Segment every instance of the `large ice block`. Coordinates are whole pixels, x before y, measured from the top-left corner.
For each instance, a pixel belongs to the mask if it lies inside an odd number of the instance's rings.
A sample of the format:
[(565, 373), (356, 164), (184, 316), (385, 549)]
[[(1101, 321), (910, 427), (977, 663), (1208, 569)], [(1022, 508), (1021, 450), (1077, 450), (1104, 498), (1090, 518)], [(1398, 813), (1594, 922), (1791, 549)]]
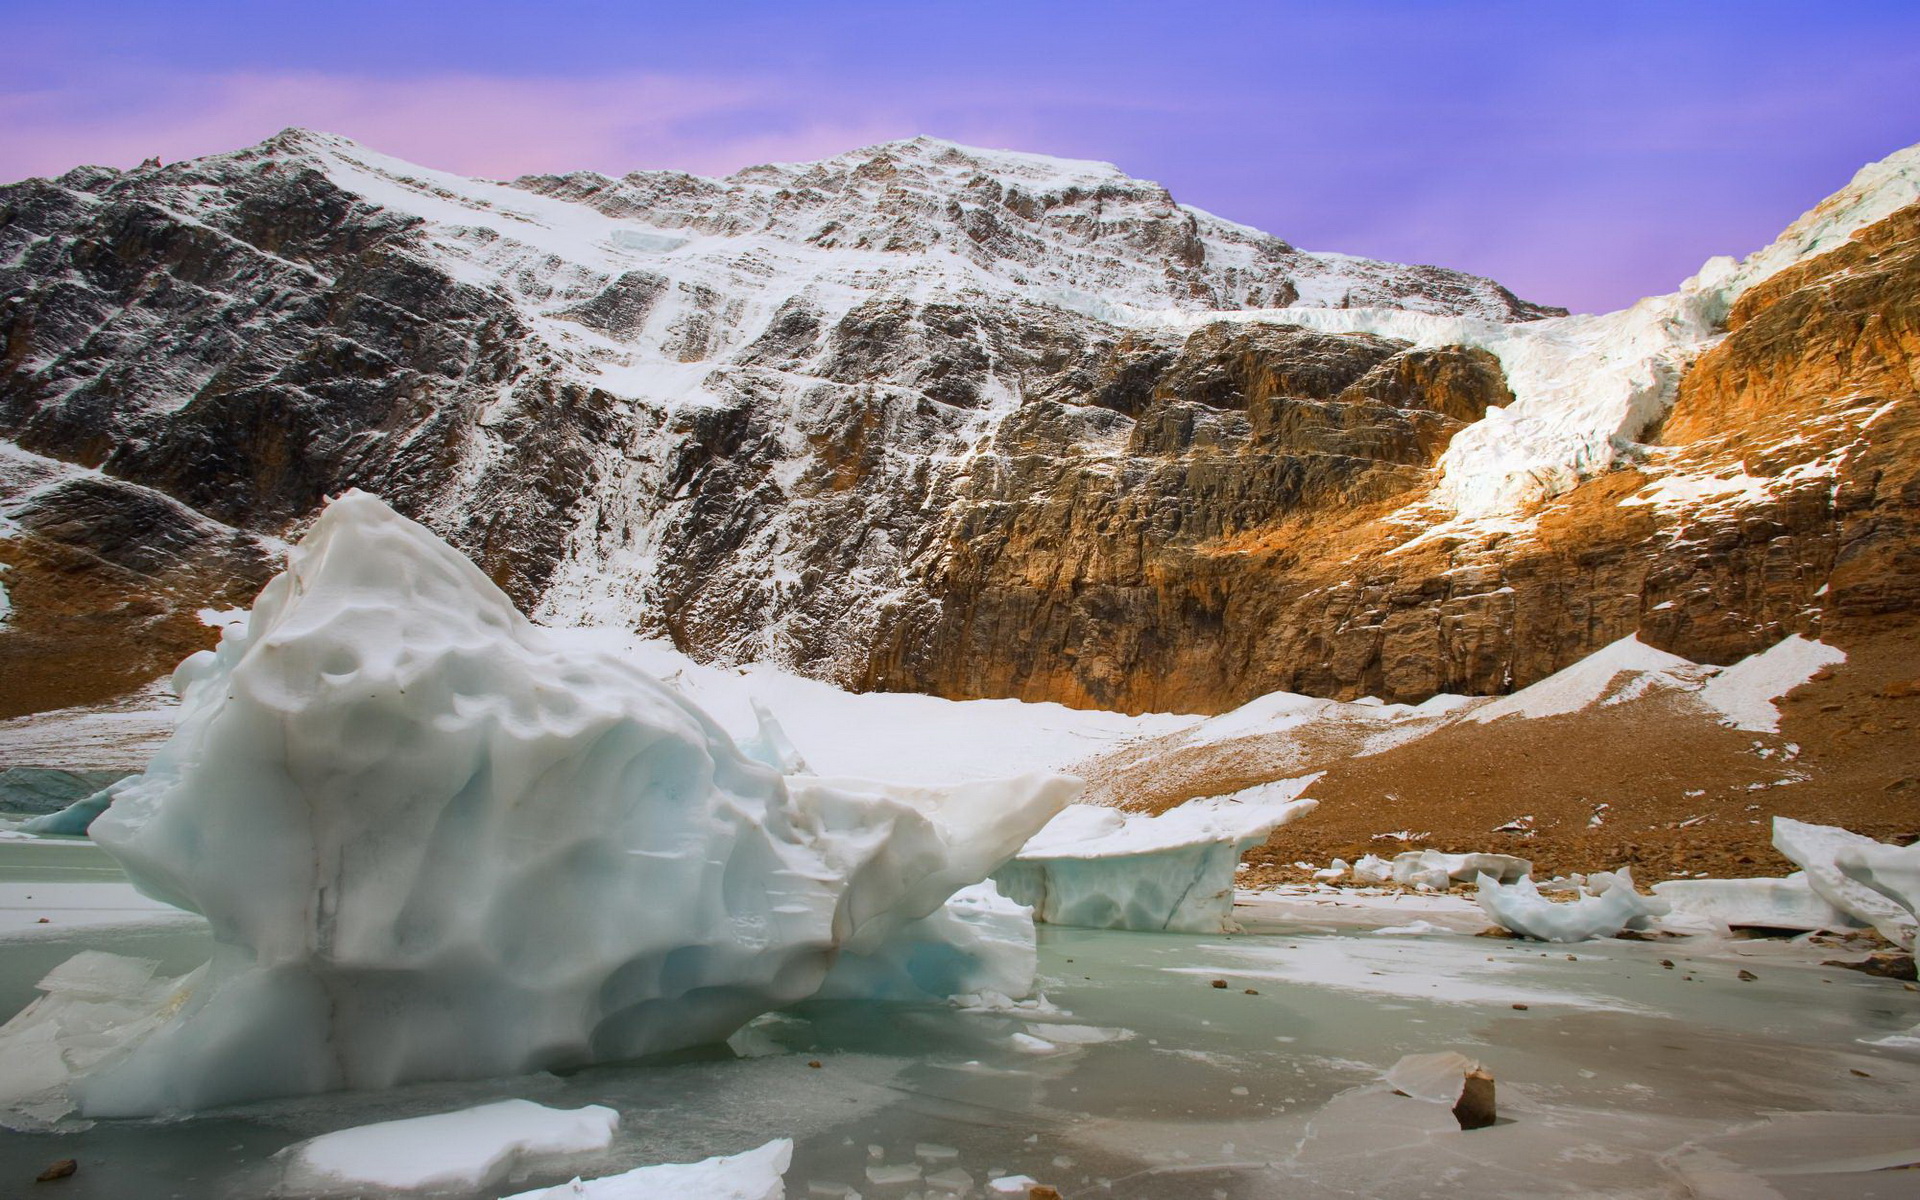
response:
[[(546, 637), (467, 559), (369, 494), (352, 492), (331, 503), (241, 625), (175, 674), (184, 701), (177, 730), (138, 780), (122, 784), (91, 832), (146, 894), (207, 916), (219, 946), (209, 967), (156, 1027), (74, 1079), (70, 1090), (88, 1115), (142, 1115), (289, 1094), (570, 1067), (721, 1040), (754, 1015), (812, 996), (840, 954), (869, 954), (995, 868), (1078, 794), (1078, 780), (1042, 774), (946, 789), (794, 778), (746, 757), (713, 721), (673, 689), (610, 654)], [(0, 1063), (16, 1037), (48, 1035), (29, 1013), (0, 1033)]]

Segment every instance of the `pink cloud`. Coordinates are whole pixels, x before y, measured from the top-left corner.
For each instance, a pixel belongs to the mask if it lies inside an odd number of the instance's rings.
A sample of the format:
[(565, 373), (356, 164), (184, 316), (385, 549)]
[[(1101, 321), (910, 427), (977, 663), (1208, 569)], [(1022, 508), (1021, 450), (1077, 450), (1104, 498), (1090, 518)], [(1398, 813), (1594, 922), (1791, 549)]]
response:
[[(450, 75), (397, 80), (302, 72), (117, 79), (105, 94), (68, 89), (0, 94), (0, 121), (11, 133), (0, 149), (0, 180), (57, 174), (84, 162), (127, 168), (154, 154), (167, 161), (238, 149), (294, 125), (343, 134), (396, 156), (438, 168), (491, 178), (586, 169), (618, 174), (634, 169), (669, 168), (719, 175), (760, 162), (813, 160), (872, 143), (929, 131), (912, 114), (856, 103), (793, 123), (790, 115), (810, 108), (782, 85), (713, 76), (644, 74), (577, 80)], [(1021, 119), (982, 114), (941, 133), (989, 145), (1031, 148), (1040, 132)]]

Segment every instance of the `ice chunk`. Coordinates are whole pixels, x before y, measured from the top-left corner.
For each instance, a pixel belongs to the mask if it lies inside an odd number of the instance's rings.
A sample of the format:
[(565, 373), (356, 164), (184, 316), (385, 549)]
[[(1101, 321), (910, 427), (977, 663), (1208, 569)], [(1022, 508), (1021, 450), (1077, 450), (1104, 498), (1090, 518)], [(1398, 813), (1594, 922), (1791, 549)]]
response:
[(1216, 933), (1232, 928), (1233, 875), (1243, 850), (1264, 841), (1273, 830), (1313, 810), (1318, 801), (1297, 798), (1318, 774), (1264, 785), (1229, 795), (1192, 800), (1155, 817), (1091, 805), (1072, 805), (1052, 821), (993, 876), (1004, 894), (1033, 908), (1037, 921), (1086, 927)]
[(1405, 1055), (1383, 1074), (1385, 1081), (1396, 1090), (1416, 1099), (1451, 1106), (1459, 1101), (1468, 1072), (1481, 1069), (1478, 1062), (1457, 1052), (1446, 1052)]
[(9, 1128), (36, 1128), (52, 1124), (72, 1109), (66, 1085), (73, 1074), (87, 1072), (123, 1054), (126, 1048), (160, 1027), (187, 999), (200, 973), (183, 978), (156, 977), (157, 962), (86, 950), (58, 966), (37, 984), (42, 995), (9, 1022), (0, 1036), (0, 1109)]
[(1670, 908), (1665, 900), (1640, 896), (1634, 888), (1629, 871), (1624, 868), (1602, 884), (1602, 889), (1568, 903), (1557, 903), (1542, 896), (1530, 876), (1505, 886), (1490, 876), (1479, 877), (1477, 900), (1490, 919), (1509, 930), (1544, 942), (1571, 942), (1612, 936), (1628, 928), (1645, 928), (1651, 917), (1665, 914)]
[(1836, 827), (1816, 825), (1776, 816), (1773, 821), (1773, 846), (1802, 869), (1811, 888), (1826, 901), (1862, 923), (1872, 925), (1884, 938), (1911, 949), (1915, 943), (1916, 920), (1913, 913), (1878, 891), (1843, 872), (1836, 859), (1847, 851), (1866, 851), (1883, 846), (1874, 840)]
[(1701, 688), (1698, 698), (1722, 714), (1733, 728), (1757, 732), (1777, 731), (1780, 714), (1773, 702), (1808, 681), (1820, 668), (1846, 661), (1844, 651), (1795, 635), (1789, 635), (1770, 648), (1725, 668)]
[(1370, 853), (1363, 856), (1353, 865), (1352, 875), (1354, 882), (1362, 884), (1376, 884), (1385, 882), (1393, 877), (1392, 863), (1388, 860)]
[[(545, 637), (470, 561), (372, 496), (353, 492), (331, 503), (240, 627), (175, 673), (183, 701), (177, 730), (136, 783), (121, 785), (91, 832), (146, 894), (207, 916), (218, 944), (214, 960), (179, 1009), (116, 1060), (98, 1063), (71, 1087), (89, 1115), (141, 1115), (288, 1094), (564, 1068), (721, 1040), (754, 1015), (812, 996), (838, 954), (868, 954), (999, 865), (1078, 793), (1078, 780), (1049, 774), (944, 789), (783, 777), (744, 756), (714, 722), (677, 692), (619, 658)], [(0, 1062), (8, 1055), (12, 1025), (0, 1033)]]
[(1652, 890), (1672, 905), (1673, 914), (1723, 925), (1800, 930), (1840, 930), (1859, 926), (1858, 922), (1814, 892), (1803, 872), (1783, 878), (1688, 879), (1657, 882)]
[(23, 823), (21, 828), (27, 832), (46, 835), (82, 836), (88, 833), (93, 822), (108, 808), (119, 791), (137, 784), (141, 776), (135, 775), (126, 777), (77, 800), (56, 812), (41, 815)]
[(857, 998), (918, 1001), (991, 993), (1015, 1000), (1032, 995), (1038, 959), (1032, 908), (1003, 897), (991, 880), (957, 891), (939, 911), (907, 925), (870, 954), (841, 956), (818, 993), (821, 998)]
[(345, 1129), (299, 1143), (280, 1153), (288, 1188), (304, 1192), (364, 1186), (401, 1190), (472, 1191), (491, 1187), (534, 1160), (593, 1154), (605, 1150), (620, 1125), (617, 1111), (595, 1104), (572, 1110), (553, 1109), (520, 1098), (454, 1111)]
[(625, 1173), (512, 1194), (502, 1200), (692, 1200), (783, 1200), (787, 1193), (782, 1179), (791, 1162), (794, 1142), (785, 1138), (771, 1141), (756, 1149), (729, 1156), (715, 1156), (690, 1164), (662, 1164), (638, 1168)]
[(996, 1195), (1026, 1196), (1033, 1187), (1038, 1186), (1038, 1181), (1030, 1176), (1022, 1175), (996, 1177), (989, 1179), (987, 1186), (990, 1193)]
[(1449, 854), (1431, 850), (1402, 852), (1392, 860), (1391, 879), (1408, 886), (1424, 885), (1442, 891), (1454, 882), (1474, 879), (1487, 874), (1502, 883), (1512, 883), (1530, 874), (1532, 862), (1513, 856), (1489, 853)]
[(1836, 865), (1847, 878), (1872, 890), (1903, 909), (1911, 921), (1920, 917), (1920, 845), (1901, 847), (1882, 844), (1843, 850), (1835, 858)]
[(749, 702), (756, 721), (756, 731), (753, 736), (739, 743), (741, 751), (749, 758), (775, 769), (786, 775), (811, 774), (810, 768), (770, 710), (756, 697), (750, 697)]

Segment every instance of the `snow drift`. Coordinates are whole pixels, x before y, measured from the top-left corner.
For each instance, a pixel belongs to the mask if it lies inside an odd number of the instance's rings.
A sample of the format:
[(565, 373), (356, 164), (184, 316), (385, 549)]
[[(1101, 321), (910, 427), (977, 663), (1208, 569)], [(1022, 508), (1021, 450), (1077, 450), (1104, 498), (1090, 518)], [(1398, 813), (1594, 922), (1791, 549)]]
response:
[(207, 916), (219, 946), (203, 976), (169, 991), (144, 979), (114, 1020), (64, 1024), (37, 1003), (0, 1032), (0, 1060), (24, 1043), (64, 1045), (84, 1036), (99, 1053), (68, 1090), (87, 1115), (147, 1114), (330, 1089), (500, 1075), (627, 1058), (722, 1039), (754, 1015), (813, 995), (840, 953), (869, 954), (991, 872), (1078, 794), (1078, 780), (1042, 774), (945, 790), (793, 779), (746, 757), (712, 720), (673, 689), (619, 659), (546, 637), (470, 561), (372, 496), (354, 491), (331, 503), (246, 621), (175, 674), (184, 699), (177, 729), (140, 779), (122, 787), (91, 831), (146, 894)]

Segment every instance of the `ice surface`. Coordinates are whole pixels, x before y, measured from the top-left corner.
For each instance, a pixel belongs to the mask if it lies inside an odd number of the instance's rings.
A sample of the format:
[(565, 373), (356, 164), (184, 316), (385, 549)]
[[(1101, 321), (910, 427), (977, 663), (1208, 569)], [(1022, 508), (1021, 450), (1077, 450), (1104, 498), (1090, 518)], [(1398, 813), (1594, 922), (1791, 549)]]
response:
[(957, 891), (939, 911), (901, 928), (872, 953), (841, 955), (817, 995), (822, 998), (856, 998), (919, 1001), (993, 993), (1015, 1001), (1032, 995), (1038, 956), (1032, 908), (1003, 897), (991, 880)]
[(454, 1111), (339, 1130), (298, 1144), (281, 1153), (288, 1187), (300, 1191), (336, 1190), (343, 1187), (368, 1186), (401, 1190), (477, 1190), (491, 1187), (534, 1160), (594, 1154), (607, 1148), (620, 1124), (617, 1111), (597, 1104), (571, 1110), (554, 1109), (518, 1098)]
[(1664, 899), (1643, 897), (1634, 888), (1629, 871), (1624, 868), (1602, 883), (1600, 888), (1569, 903), (1557, 903), (1542, 896), (1530, 876), (1505, 886), (1488, 875), (1479, 878), (1477, 900), (1490, 919), (1508, 930), (1541, 941), (1565, 943), (1612, 936), (1626, 929), (1643, 928), (1652, 917), (1667, 914), (1669, 906)]
[(1318, 801), (1298, 798), (1318, 774), (1262, 785), (1225, 796), (1198, 798), (1153, 817), (1089, 804), (1066, 808), (993, 876), (1005, 895), (1032, 907), (1039, 922), (1082, 927), (1217, 933), (1232, 927), (1233, 875), (1242, 851), (1265, 840), (1273, 830), (1315, 809)]
[(1846, 661), (1842, 650), (1792, 634), (1768, 649), (1740, 661), (1719, 672), (1700, 689), (1699, 698), (1721, 713), (1734, 728), (1758, 732), (1776, 732), (1781, 715), (1773, 702), (1803, 684), (1822, 668)]
[(1671, 904), (1674, 917), (1692, 918), (1719, 925), (1804, 930), (1845, 930), (1862, 924), (1815, 893), (1803, 872), (1783, 878), (1687, 879), (1665, 881), (1652, 886), (1655, 893)]
[[(468, 560), (370, 495), (352, 492), (331, 504), (240, 626), (175, 673), (184, 701), (176, 734), (91, 831), (145, 893), (206, 916), (220, 945), (206, 975), (151, 1033), (73, 1081), (74, 1096), (89, 1115), (147, 1114), (285, 1094), (567, 1067), (720, 1040), (756, 1014), (812, 996), (838, 953), (866, 954), (992, 871), (1077, 794), (1078, 780), (1042, 774), (944, 789), (783, 777), (742, 755), (725, 733), (678, 692), (619, 659), (548, 640)], [(0, 1056), (15, 1039), (46, 1037), (46, 1022), (0, 1031)]]
[(1882, 843), (1837, 827), (1816, 825), (1776, 816), (1773, 821), (1773, 846), (1802, 869), (1813, 892), (1860, 923), (1871, 925), (1885, 938), (1910, 949), (1915, 943), (1916, 918), (1910, 910), (1844, 871), (1837, 859), (1849, 852), (1862, 853), (1884, 848)]
[(786, 1194), (783, 1177), (791, 1162), (794, 1146), (791, 1139), (781, 1138), (741, 1154), (711, 1157), (692, 1164), (663, 1164), (643, 1167), (620, 1174), (512, 1194), (502, 1200), (710, 1200), (783, 1200)]

